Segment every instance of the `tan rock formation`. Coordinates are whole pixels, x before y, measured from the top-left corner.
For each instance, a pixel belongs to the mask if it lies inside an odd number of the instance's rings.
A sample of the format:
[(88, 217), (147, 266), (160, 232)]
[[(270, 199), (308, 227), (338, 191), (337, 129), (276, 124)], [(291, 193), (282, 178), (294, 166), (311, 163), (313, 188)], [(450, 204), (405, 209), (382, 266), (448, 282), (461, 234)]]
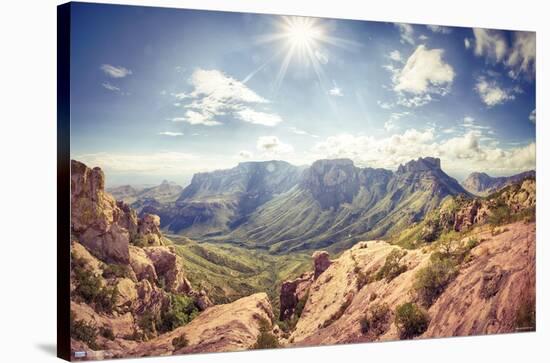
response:
[[(256, 341), (259, 331), (260, 318), (270, 321), (273, 317), (272, 309), (266, 293), (257, 293), (228, 304), (212, 306), (203, 312), (189, 324), (162, 335), (148, 342), (141, 344), (128, 353), (132, 356), (164, 355), (202, 352), (216, 352), (245, 350), (250, 348)], [(177, 350), (172, 346), (172, 340), (184, 334), (189, 343), (187, 347)]]
[(159, 247), (146, 247), (144, 250), (148, 257), (154, 265), (158, 278), (163, 280), (166, 289), (173, 292), (188, 293), (191, 291), (191, 286), (189, 282), (186, 278), (183, 269), (183, 263), (180, 257), (175, 254), (169, 247), (157, 246)]
[[(372, 276), (384, 263), (385, 259), (392, 250), (399, 248), (380, 241), (360, 242), (337, 258), (310, 287), (308, 300), (294, 331), (288, 340), (287, 345), (316, 345), (399, 339), (399, 333), (394, 323), (394, 310), (400, 304), (417, 300), (412, 291), (416, 273), (429, 262), (430, 253), (421, 249), (409, 250), (402, 262), (407, 266), (407, 270), (389, 282), (385, 280), (372, 281), (361, 287), (356, 283), (361, 273)], [(519, 222), (501, 227), (504, 232), (493, 236), (489, 228), (475, 230), (472, 236), (481, 241), (471, 252), (471, 260), (462, 265), (459, 274), (429, 309), (430, 323), (427, 330), (422, 337), (437, 337), (516, 332), (516, 315), (521, 308), (535, 299), (535, 224)], [(369, 309), (386, 304), (390, 308), (389, 322), (378, 335), (362, 334), (360, 323)]]

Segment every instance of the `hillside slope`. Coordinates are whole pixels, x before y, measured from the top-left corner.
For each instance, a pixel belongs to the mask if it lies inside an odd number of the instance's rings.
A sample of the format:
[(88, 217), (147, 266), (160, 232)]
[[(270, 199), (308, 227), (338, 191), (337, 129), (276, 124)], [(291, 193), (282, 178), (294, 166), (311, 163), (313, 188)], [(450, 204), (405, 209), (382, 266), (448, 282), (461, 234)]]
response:
[(458, 182), (443, 172), (440, 167), (439, 159), (425, 158), (404, 164), (394, 173), (382, 169), (356, 168), (350, 160), (323, 160), (315, 162), (304, 174), (301, 183), (289, 191), (274, 198), (259, 208), (240, 226), (230, 234), (219, 239), (250, 246), (266, 248), (275, 253), (284, 253), (305, 250), (327, 249), (331, 251), (342, 251), (360, 240), (377, 238), (403, 229), (410, 224), (422, 220), (425, 215), (439, 206), (446, 197), (460, 194), (469, 195)]

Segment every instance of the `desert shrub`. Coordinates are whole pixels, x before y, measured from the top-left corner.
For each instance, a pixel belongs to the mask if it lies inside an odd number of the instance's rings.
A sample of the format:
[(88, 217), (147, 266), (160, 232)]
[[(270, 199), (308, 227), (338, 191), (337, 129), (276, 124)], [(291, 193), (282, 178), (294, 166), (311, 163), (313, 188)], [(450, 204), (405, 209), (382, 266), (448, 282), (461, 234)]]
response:
[(87, 344), (90, 349), (95, 350), (101, 349), (97, 343), (96, 340), (98, 334), (98, 330), (95, 325), (86, 322), (82, 320), (74, 320), (74, 312), (71, 311), (70, 318), (70, 332), (71, 338), (81, 341)]
[(433, 254), (429, 265), (419, 270), (416, 275), (413, 285), (413, 289), (416, 293), (421, 303), (426, 306), (430, 306), (444, 290), (449, 283), (453, 280), (458, 272), (457, 264), (450, 258), (445, 258), (435, 254)]
[(176, 337), (172, 340), (172, 345), (173, 345), (175, 350), (178, 350), (188, 346), (189, 343), (187, 338), (185, 334), (183, 332), (180, 336)]
[(511, 209), (507, 205), (502, 202), (497, 202), (496, 206), (491, 212), (488, 218), (488, 222), (492, 225), (497, 226), (495, 225), (500, 225), (511, 222), (511, 215), (512, 217)]
[(78, 263), (72, 265), (75, 278), (75, 288), (74, 292), (84, 300), (87, 304), (94, 304), (97, 310), (108, 313), (113, 311), (116, 305), (119, 293), (116, 287), (103, 286), (102, 278), (91, 271), (85, 268), (84, 264)]
[(386, 331), (389, 322), (390, 314), (390, 310), (387, 304), (375, 304), (370, 308), (360, 322), (361, 327), (361, 331), (364, 335), (369, 333), (375, 336), (378, 336), (382, 334)]
[(115, 338), (115, 336), (113, 331), (110, 327), (106, 326), (104, 326), (99, 328), (99, 334), (105, 338), (110, 340), (114, 340)]
[(155, 327), (161, 333), (173, 330), (179, 327), (187, 324), (199, 314), (199, 310), (195, 303), (195, 299), (186, 295), (170, 294), (170, 304), (161, 314), (160, 319)]
[(129, 266), (130, 265), (116, 264), (106, 264), (103, 269), (103, 274), (102, 274), (104, 278), (129, 278), (131, 275), (131, 270)]
[(394, 249), (387, 256), (384, 264), (376, 274), (375, 277), (376, 282), (385, 278), (388, 282), (392, 280), (399, 275), (407, 270), (407, 266), (402, 264), (401, 265), (401, 261), (408, 252), (403, 250), (398, 249)]
[(96, 275), (91, 271), (86, 269), (83, 265), (77, 265), (73, 265), (73, 270), (75, 278), (75, 293), (82, 297), (86, 303), (92, 303), (95, 299), (98, 293), (102, 287), (102, 282), (100, 277)]
[(261, 318), (259, 323), (260, 331), (257, 337), (257, 341), (252, 347), (251, 349), (269, 349), (278, 348), (280, 345), (277, 338), (271, 331), (272, 324), (267, 319)]
[(119, 294), (118, 288), (116, 286), (108, 287), (110, 286), (105, 286), (98, 291), (94, 301), (97, 310), (108, 313), (113, 311), (116, 306)]
[(398, 306), (395, 311), (395, 320), (394, 322), (400, 333), (400, 339), (410, 339), (423, 333), (427, 330), (429, 322), (429, 318), (426, 312), (425, 312), (414, 303), (409, 302)]
[(138, 325), (141, 329), (143, 333), (143, 338), (146, 339), (153, 337), (157, 331), (156, 327), (157, 327), (159, 320), (159, 315), (147, 310), (143, 315), (138, 318)]

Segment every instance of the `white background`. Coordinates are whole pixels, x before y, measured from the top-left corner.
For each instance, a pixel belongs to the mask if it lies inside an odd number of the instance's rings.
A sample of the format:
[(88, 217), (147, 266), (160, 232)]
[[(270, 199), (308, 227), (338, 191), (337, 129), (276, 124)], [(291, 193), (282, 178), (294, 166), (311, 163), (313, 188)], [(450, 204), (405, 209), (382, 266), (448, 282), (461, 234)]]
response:
[[(30, 1), (8, 0), (2, 2), (0, 25), (1, 98), (0, 107), (0, 145), (1, 151), (0, 204), (0, 362), (55, 362), (56, 302), (56, 6), (59, 2), (50, 0)], [(147, 358), (146, 362), (231, 362), (310, 362), (375, 361), (394, 362), (447, 362), (482, 361), (501, 362), (548, 361), (549, 329), (548, 267), (544, 264), (550, 263), (548, 244), (548, 171), (549, 139), (544, 100), (549, 101), (549, 19), (545, 1), (420, 0), (334, 1), (263, 0), (249, 1), (242, 0), (134, 1), (116, 2), (117, 3), (275, 13), (375, 20), (529, 30), (537, 30), (537, 139), (538, 217), (537, 256), (537, 332), (511, 335), (439, 339), (411, 342), (397, 342), (256, 352), (211, 354), (165, 358)]]

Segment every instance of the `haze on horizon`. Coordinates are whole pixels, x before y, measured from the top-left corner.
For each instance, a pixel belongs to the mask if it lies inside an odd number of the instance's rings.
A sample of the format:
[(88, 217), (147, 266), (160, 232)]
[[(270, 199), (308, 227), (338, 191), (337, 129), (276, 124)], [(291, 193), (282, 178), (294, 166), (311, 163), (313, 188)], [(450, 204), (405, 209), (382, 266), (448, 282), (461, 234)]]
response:
[(380, 167), (394, 170), (401, 164), (423, 156), (441, 157), (443, 170), (460, 181), (472, 171), (482, 171), (494, 176), (509, 175), (535, 168), (535, 131), (536, 127), (535, 78), (535, 33), (464, 28), (204, 11), (73, 3), (71, 105), (71, 157), (105, 170), (108, 184), (156, 184), (165, 178), (185, 185), (195, 172), (231, 168), (243, 161), (284, 160), (296, 165), (304, 165), (323, 158), (350, 158), (358, 166)]

